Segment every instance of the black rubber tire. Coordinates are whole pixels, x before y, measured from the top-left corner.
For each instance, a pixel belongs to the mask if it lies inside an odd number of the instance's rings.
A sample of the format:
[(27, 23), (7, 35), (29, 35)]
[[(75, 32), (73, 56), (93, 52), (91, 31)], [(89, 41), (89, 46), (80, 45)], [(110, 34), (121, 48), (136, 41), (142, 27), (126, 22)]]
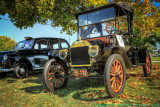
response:
[[(126, 77), (126, 70), (124, 62), (122, 58), (119, 54), (112, 54), (108, 59), (105, 66), (104, 71), (104, 83), (106, 91), (109, 97), (113, 98), (114, 97), (122, 93), (125, 85)], [(114, 92), (111, 86), (110, 77), (110, 75), (111, 67), (115, 60), (116, 61), (117, 60), (121, 63), (123, 71), (123, 79), (121, 87), (119, 91), (118, 92)]]
[[(14, 73), (16, 77), (17, 78), (22, 79), (27, 77), (28, 75), (28, 68), (26, 64), (22, 62), (20, 62), (15, 65)], [(25, 70), (23, 74), (20, 72), (20, 68), (24, 68), (24, 70)]]
[[(150, 72), (148, 73), (146, 65), (147, 63), (145, 63), (145, 65), (143, 65), (143, 72), (144, 72), (144, 75), (145, 77), (151, 76), (151, 72), (152, 72), (152, 63), (151, 63), (151, 57), (150, 57), (150, 54), (148, 53), (146, 54), (146, 59), (143, 60), (146, 60), (147, 59), (147, 55), (149, 57), (150, 60)], [(145, 62), (146, 62), (146, 61)]]
[(65, 72), (65, 76), (68, 76), (68, 67), (65, 65), (67, 64), (65, 64), (61, 61), (57, 61), (54, 59), (52, 59), (48, 61), (45, 65), (45, 67), (43, 73), (43, 77), (44, 83), (48, 90), (53, 91), (55, 90), (53, 89), (57, 89), (66, 87), (68, 82), (68, 77), (66, 77), (62, 86), (58, 88), (52, 86), (49, 81), (48, 76), (48, 71), (51, 65), (51, 64), (56, 63), (60, 63), (63, 67)]
[(4, 77), (7, 76), (8, 73), (6, 72), (2, 72), (1, 74), (0, 72), (0, 77)]

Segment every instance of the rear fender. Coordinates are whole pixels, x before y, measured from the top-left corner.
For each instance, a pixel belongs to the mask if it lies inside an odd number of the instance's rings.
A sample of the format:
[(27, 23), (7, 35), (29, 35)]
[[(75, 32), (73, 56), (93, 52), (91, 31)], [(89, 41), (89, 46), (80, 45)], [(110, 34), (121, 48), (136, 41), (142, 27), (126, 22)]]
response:
[(138, 49), (138, 54), (140, 64), (141, 63), (145, 63), (146, 59), (147, 50), (147, 46), (143, 47), (142, 47)]

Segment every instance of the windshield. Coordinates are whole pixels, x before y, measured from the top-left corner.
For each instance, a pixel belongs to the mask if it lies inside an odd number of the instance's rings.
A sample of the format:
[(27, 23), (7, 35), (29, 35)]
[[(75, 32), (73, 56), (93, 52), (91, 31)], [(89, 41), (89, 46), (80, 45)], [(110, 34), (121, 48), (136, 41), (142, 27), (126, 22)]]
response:
[(33, 40), (26, 40), (22, 41), (18, 43), (17, 44), (15, 48), (15, 50), (18, 49), (18, 50), (23, 49), (31, 49), (33, 44)]
[(115, 26), (115, 17), (116, 19), (115, 8), (113, 7), (109, 7), (111, 8), (105, 8), (107, 9), (100, 10), (93, 12), (81, 15), (80, 14), (78, 18), (79, 30), (79, 37), (80, 35), (82, 39), (84, 39), (96, 37), (109, 35), (114, 33), (116, 31), (113, 29), (117, 28)]

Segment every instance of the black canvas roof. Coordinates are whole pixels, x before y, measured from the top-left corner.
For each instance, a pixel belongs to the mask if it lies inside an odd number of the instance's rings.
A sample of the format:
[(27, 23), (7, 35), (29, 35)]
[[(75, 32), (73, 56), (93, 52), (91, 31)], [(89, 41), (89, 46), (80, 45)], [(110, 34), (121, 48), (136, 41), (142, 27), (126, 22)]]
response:
[(133, 8), (130, 7), (127, 3), (123, 2), (118, 2), (120, 3), (114, 3), (108, 4), (100, 7), (84, 10), (86, 11), (82, 11), (75, 14), (75, 15), (77, 19), (78, 15), (84, 14), (90, 12), (96, 11), (101, 9), (111, 7), (115, 7), (117, 11), (119, 8), (120, 8), (127, 12), (127, 11), (131, 13), (132, 15), (134, 12)]

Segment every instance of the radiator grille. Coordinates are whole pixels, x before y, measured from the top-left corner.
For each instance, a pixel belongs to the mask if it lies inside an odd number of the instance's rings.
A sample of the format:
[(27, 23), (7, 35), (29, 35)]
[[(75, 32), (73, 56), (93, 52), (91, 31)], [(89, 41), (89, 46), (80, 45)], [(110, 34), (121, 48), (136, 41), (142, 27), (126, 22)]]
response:
[(90, 57), (88, 53), (88, 51), (89, 47), (87, 46), (83, 46), (85, 47), (81, 47), (71, 48), (71, 59), (72, 65), (83, 65), (90, 64)]

